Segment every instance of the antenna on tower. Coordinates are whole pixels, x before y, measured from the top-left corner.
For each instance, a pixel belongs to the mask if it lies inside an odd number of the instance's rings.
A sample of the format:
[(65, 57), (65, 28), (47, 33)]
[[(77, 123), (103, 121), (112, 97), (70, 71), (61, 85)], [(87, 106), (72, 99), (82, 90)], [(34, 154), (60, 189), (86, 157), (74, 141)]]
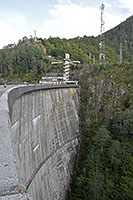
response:
[(121, 64), (123, 60), (122, 51), (122, 43), (120, 43), (120, 53), (119, 60), (119, 64)]
[(104, 38), (105, 24), (104, 15), (104, 11), (105, 5), (103, 4), (102, 3), (100, 7), (101, 11), (101, 20), (100, 33), (101, 35), (100, 36), (100, 40), (99, 47), (100, 45), (99, 50), (99, 64), (106, 62), (105, 61), (105, 54), (104, 50), (105, 50)]

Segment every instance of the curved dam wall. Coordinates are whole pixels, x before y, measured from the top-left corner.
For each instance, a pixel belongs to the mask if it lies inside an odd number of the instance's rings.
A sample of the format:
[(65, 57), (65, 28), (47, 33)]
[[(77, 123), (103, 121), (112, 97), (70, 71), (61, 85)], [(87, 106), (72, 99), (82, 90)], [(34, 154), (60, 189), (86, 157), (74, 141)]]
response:
[[(9, 109), (6, 114), (9, 114), (8, 119), (9, 137), (11, 152), (11, 161), (13, 169), (12, 175), (15, 179), (12, 184), (9, 184), (7, 193), (14, 195), (9, 199), (16, 199), (49, 200), (64, 200), (70, 182), (71, 176), (73, 172), (79, 140), (79, 128), (78, 109), (79, 105), (78, 98), (78, 90), (77, 86), (56, 86), (51, 88), (42, 86), (26, 86), (12, 89), (8, 95), (8, 103)], [(7, 190), (6, 185), (2, 196), (6, 199), (4, 196)], [(18, 194), (19, 191), (22, 194)], [(28, 193), (29, 197), (26, 197)], [(19, 195), (19, 198), (15, 196)]]

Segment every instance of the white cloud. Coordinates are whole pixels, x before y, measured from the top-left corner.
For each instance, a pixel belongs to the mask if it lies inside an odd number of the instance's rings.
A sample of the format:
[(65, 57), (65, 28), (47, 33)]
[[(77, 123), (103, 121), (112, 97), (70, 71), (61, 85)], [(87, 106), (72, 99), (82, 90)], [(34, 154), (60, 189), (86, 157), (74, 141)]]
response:
[[(43, 37), (49, 37), (50, 35), (53, 37), (57, 36), (61, 37), (70, 38), (78, 36), (88, 35), (88, 36), (92, 35), (96, 36), (96, 35), (100, 34), (100, 12), (99, 7), (94, 7), (86, 6), (86, 7), (80, 4), (77, 5), (69, 1), (65, 4), (64, 5), (60, 4), (54, 5), (53, 9), (49, 10), (50, 18), (44, 22), (43, 30), (42, 32), (46, 35)], [(126, 19), (127, 16), (123, 15), (119, 15), (115, 16), (115, 15), (110, 13), (106, 13), (106, 7), (105, 10), (105, 31), (106, 31), (114, 27)], [(111, 5), (112, 4), (108, 4), (105, 6), (110, 7)]]
[(109, 30), (113, 28), (122, 22), (126, 19), (125, 15), (116, 15), (118, 16), (113, 15), (110, 13), (106, 13), (105, 18), (106, 19), (105, 24), (105, 31)]
[(1, 41), (0, 42), (0, 48), (1, 48), (6, 45), (10, 43), (13, 43), (18, 41), (18, 39), (22, 38), (25, 34), (27, 26), (27, 22), (25, 17), (22, 15), (18, 13), (4, 12), (0, 12), (0, 25), (1, 29), (0, 34)]
[[(72, 2), (72, 0), (56, 0), (59, 2), (49, 10), (49, 17), (46, 12), (43, 16), (45, 16), (45, 20), (42, 24), (42, 19), (41, 10), (44, 8), (40, 8), (40, 15), (37, 13), (30, 13), (28, 18), (25, 17), (24, 12), (14, 12), (9, 10), (5, 11), (0, 10), (0, 39), (1, 37), (0, 44), (0, 48), (8, 44), (16, 42), (24, 36), (28, 36), (32, 34), (32, 29), (37, 29), (37, 36), (39, 37), (46, 38), (50, 36), (55, 37), (57, 36), (63, 38), (69, 38), (86, 35), (89, 36), (93, 35), (94, 36), (100, 34), (100, 14), (99, 5), (95, 7), (88, 5), (83, 4), (83, 1), (79, 0), (77, 4)], [(114, 14), (112, 11), (114, 7), (113, 2), (105, 3), (105, 31), (106, 31), (114, 27), (127, 18), (133, 10), (133, 6), (132, 2), (133, 0), (115, 0), (120, 3), (114, 5), (118, 7), (130, 9), (130, 12), (126, 16), (123, 14), (119, 14), (119, 12)], [(34, 14), (34, 17), (31, 15)]]
[(128, 9), (131, 13), (132, 15), (133, 11), (133, 0), (119, 0), (119, 7)]
[(0, 14), (1, 17), (5, 22), (17, 25), (22, 25), (22, 26), (26, 24), (26, 20), (24, 16), (18, 13), (5, 12)]
[(68, 1), (66, 0), (58, 0), (56, 1), (60, 4), (64, 4)]
[(104, 3), (105, 7), (105, 9), (111, 7), (113, 5), (110, 3)]
[(64, 5), (60, 5), (60, 4), (54, 6), (54, 8), (49, 11), (51, 18), (45, 21), (44, 23), (45, 33), (47, 30), (47, 34), (50, 35), (54, 36), (67, 37), (67, 38), (71, 37), (87, 35), (95, 35), (98, 33), (97, 28), (99, 29), (99, 24), (97, 19), (99, 19), (99, 10), (98, 8), (88, 7), (84, 7), (80, 5), (77, 5), (73, 3), (69, 2)]

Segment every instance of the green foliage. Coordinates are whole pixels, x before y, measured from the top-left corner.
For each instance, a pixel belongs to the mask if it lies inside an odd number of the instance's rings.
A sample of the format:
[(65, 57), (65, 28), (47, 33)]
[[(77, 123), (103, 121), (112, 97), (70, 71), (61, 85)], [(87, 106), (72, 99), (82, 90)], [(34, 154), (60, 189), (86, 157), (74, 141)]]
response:
[(47, 68), (49, 64), (49, 60), (44, 54), (42, 50), (34, 45), (30, 45), (26, 43), (26, 44), (21, 43), (16, 46), (12, 48), (7, 47), (1, 50), (0, 51), (0, 73), (2, 77), (2, 78), (11, 79), (19, 79), (23, 80), (27, 79), (27, 81), (32, 80), (38, 80), (43, 75)]
[(69, 191), (67, 199), (72, 200), (111, 200), (133, 200), (133, 126), (133, 117), (132, 102), (133, 98), (132, 83), (133, 71), (132, 73), (133, 64), (128, 65), (112, 65), (96, 67), (94, 71), (91, 65), (86, 67), (82, 70), (81, 81), (81, 94), (80, 116), (81, 124), (80, 128), (81, 134), (81, 147), (78, 160), (78, 167), (71, 183), (71, 191)]
[[(47, 50), (47, 53), (58, 59), (64, 59), (64, 55), (66, 52), (70, 54), (73, 61), (74, 60), (80, 60), (82, 64), (83, 63), (94, 63), (94, 62), (98, 63), (99, 61), (99, 46), (100, 36), (96, 37), (90, 37), (84, 36), (82, 37), (78, 37), (71, 39), (61, 39), (58, 37), (54, 38), (50, 37), (48, 40), (44, 39), (45, 40), (41, 39), (42, 42), (45, 46)], [(106, 63), (118, 63), (119, 61), (120, 44), (121, 42), (123, 46), (122, 50), (123, 56), (123, 62), (133, 62), (133, 53), (132, 55), (133, 49), (133, 16), (132, 16), (118, 26), (109, 31), (104, 34), (105, 41), (105, 45)]]
[[(11, 44), (0, 50), (0, 78), (11, 80), (34, 81), (39, 80), (45, 73), (50, 72), (62, 71), (64, 65), (54, 66), (50, 64), (51, 61), (48, 56), (51, 55), (53, 59), (63, 61), (65, 53), (69, 53), (72, 60), (78, 60), (82, 62), (79, 68), (71, 71), (76, 74), (76, 80), (78, 76), (75, 71), (81, 70), (80, 83), (81, 87), (80, 106), (80, 114), (81, 149), (78, 157), (78, 167), (72, 181), (71, 190), (68, 194), (68, 200), (129, 200), (133, 199), (133, 155), (133, 140), (132, 136), (133, 132), (133, 88), (132, 84), (133, 70), (133, 16), (115, 28), (109, 31), (104, 34), (105, 40), (106, 65), (93, 64), (98, 63), (99, 53), (99, 45), (100, 37), (78, 37), (71, 39), (61, 39), (57, 37), (55, 38), (44, 39), (40, 38), (39, 40), (45, 47), (47, 51), (47, 56), (38, 45), (36, 45), (32, 37), (29, 39), (26, 37), (19, 41), (17, 45)], [(120, 43), (123, 43), (123, 64), (121, 65), (115, 64), (119, 62), (119, 53)]]
[[(122, 50), (123, 54), (123, 58), (124, 62), (133, 62), (133, 29), (133, 15), (124, 22), (119, 25), (115, 28), (105, 33), (105, 43), (107, 47), (111, 47), (109, 50), (108, 48), (110, 56), (113, 53), (113, 56), (114, 58), (118, 60), (118, 56), (120, 47), (120, 43), (122, 43), (123, 47)], [(114, 52), (111, 53), (110, 51), (113, 50)], [(115, 55), (116, 53), (116, 57)]]
[[(19, 40), (17, 45), (13, 44), (9, 44), (0, 51), (0, 77), (8, 79), (20, 79), (22, 80), (28, 78), (28, 80), (39, 80), (41, 76), (47, 72), (54, 71), (60, 71), (60, 66), (54, 66), (50, 65), (51, 60), (48, 56), (49, 55), (53, 56), (51, 59), (59, 60), (64, 60), (65, 53), (69, 53), (72, 60), (79, 60), (83, 66), (86, 64), (90, 64), (99, 63), (99, 45), (100, 37), (88, 37), (86, 36), (69, 39), (61, 39), (58, 37), (54, 38), (50, 37), (49, 39), (44, 39), (40, 38), (37, 44), (31, 36), (29, 40), (25, 35), (21, 40)], [(123, 63), (132, 63), (133, 61), (133, 16), (132, 16), (124, 22), (115, 28), (109, 31), (104, 34), (105, 40), (106, 65), (102, 67), (104, 70), (108, 63), (119, 63), (119, 55), (120, 43), (124, 44), (122, 49), (123, 55)], [(91, 74), (95, 75), (95, 72), (101, 70), (101, 68), (98, 64), (94, 66), (96, 67), (89, 70)], [(41, 44), (47, 52), (46, 56), (40, 46)], [(111, 73), (111, 71), (108, 72)]]

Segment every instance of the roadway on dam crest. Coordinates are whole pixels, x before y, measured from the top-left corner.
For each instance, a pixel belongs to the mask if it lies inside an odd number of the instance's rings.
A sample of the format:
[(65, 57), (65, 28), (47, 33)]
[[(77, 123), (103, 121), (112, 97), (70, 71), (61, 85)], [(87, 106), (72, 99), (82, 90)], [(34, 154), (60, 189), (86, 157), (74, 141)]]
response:
[[(9, 89), (13, 87), (15, 86), (13, 85), (7, 85), (5, 89), (4, 85), (0, 85), (0, 98), (4, 92)], [(0, 104), (0, 106), (1, 106), (1, 105)]]

